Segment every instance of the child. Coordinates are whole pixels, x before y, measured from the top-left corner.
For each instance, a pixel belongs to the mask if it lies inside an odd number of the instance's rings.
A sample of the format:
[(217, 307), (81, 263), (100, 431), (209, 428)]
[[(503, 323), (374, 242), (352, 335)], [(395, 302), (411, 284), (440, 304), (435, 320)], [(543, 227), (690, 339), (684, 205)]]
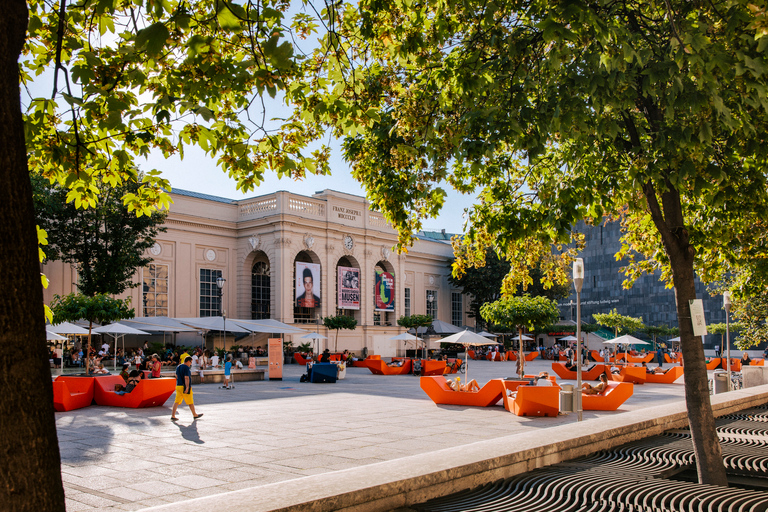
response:
[(226, 389), (231, 389), (229, 381), (230, 379), (232, 364), (232, 355), (227, 355), (226, 361), (224, 367), (224, 380), (225, 378), (224, 387)]

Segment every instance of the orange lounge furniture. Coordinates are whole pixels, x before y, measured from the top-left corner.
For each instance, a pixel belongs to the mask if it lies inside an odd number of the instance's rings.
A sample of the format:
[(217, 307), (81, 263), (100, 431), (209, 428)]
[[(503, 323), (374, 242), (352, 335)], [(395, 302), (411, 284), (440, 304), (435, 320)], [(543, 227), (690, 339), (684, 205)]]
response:
[(420, 378), (420, 386), (435, 404), (456, 405), (486, 407), (495, 405), (505, 394), (505, 384), (503, 379), (493, 379), (486, 383), (480, 390), (476, 391), (461, 392), (452, 390), (448, 385), (445, 377), (441, 376), (428, 376)]
[(365, 360), (361, 360), (355, 361), (352, 364), (353, 367), (363, 367), (367, 368), (368, 366), (368, 362), (374, 360), (381, 360), (381, 356), (379, 355), (369, 355)]
[(545, 416), (556, 417), (559, 413), (560, 386), (519, 385), (514, 396), (504, 396), (504, 403), (505, 409), (519, 416)]
[(590, 353), (592, 359), (597, 362), (605, 362), (603, 357), (599, 356), (599, 351), (595, 350), (591, 350)]
[(446, 373), (446, 361), (430, 360), (421, 360), (421, 376), (431, 376), (442, 375)]
[(651, 362), (654, 358), (656, 354), (650, 353), (642, 357), (638, 356), (628, 355), (627, 360), (628, 358), (628, 362), (633, 363)]
[(637, 384), (642, 384), (646, 382), (646, 370), (644, 367), (626, 366), (622, 366), (619, 374), (611, 374), (612, 380), (619, 382), (631, 382)]
[(707, 370), (713, 370), (717, 368), (720, 364), (721, 360), (721, 358), (712, 358), (706, 365)]
[(120, 375), (95, 378), (94, 399), (98, 405), (134, 408), (162, 406), (175, 391), (176, 379), (171, 377), (141, 380), (131, 393), (120, 395), (114, 392), (115, 384), (125, 384), (125, 382)]
[(534, 351), (532, 352), (528, 352), (530, 353), (524, 355), (525, 361), (529, 361), (528, 362), (532, 361), (537, 357), (539, 356), (539, 352), (538, 351)]
[(304, 355), (297, 352), (294, 352), (293, 356), (297, 363), (301, 365), (305, 365), (308, 363), (312, 361), (312, 359), (310, 358), (305, 358)]
[(592, 410), (609, 411), (616, 410), (628, 399), (633, 395), (633, 384), (628, 382), (608, 382), (608, 387), (602, 393), (595, 395), (589, 395), (582, 393), (582, 410)]
[(504, 361), (505, 359), (505, 355), (500, 352), (488, 352), (486, 355), (486, 359), (490, 361), (491, 359), (492, 354), (495, 354), (495, 359), (492, 360), (497, 361)]
[(681, 377), (683, 375), (684, 371), (683, 367), (679, 366), (676, 366), (669, 369), (663, 374), (647, 373), (646, 376), (646, 382), (653, 383), (671, 384)]
[(59, 376), (53, 381), (54, 403), (55, 410), (59, 412), (69, 411), (83, 408), (92, 404), (94, 396), (94, 377), (72, 377)]
[(517, 361), (517, 352), (515, 351), (511, 351), (511, 350), (506, 352), (506, 360), (509, 361)]
[[(557, 362), (551, 363), (553, 371), (562, 379), (567, 380), (577, 380), (577, 372), (569, 370), (565, 368), (565, 363)], [(606, 365), (597, 363), (590, 370), (586, 371), (582, 370), (582, 381), (598, 380), (600, 374), (605, 373)]]
[(477, 359), (475, 352), (476, 351), (471, 350), (467, 350), (467, 354), (470, 359), (475, 360)]
[(677, 352), (675, 358), (671, 358), (667, 353), (664, 354), (665, 362), (672, 364), (677, 363), (682, 363), (682, 354), (681, 352)]
[(750, 366), (764, 366), (764, 359), (752, 359), (750, 362)]
[(402, 375), (411, 373), (412, 367), (412, 363), (411, 359), (405, 359), (402, 366), (388, 366), (385, 361), (379, 359), (377, 360), (367, 360), (369, 370), (375, 375)]
[[(741, 371), (741, 360), (739, 359), (733, 359), (732, 357), (731, 362), (731, 371), (735, 371), (737, 372)], [(726, 369), (727, 360), (722, 360), (721, 363), (723, 367), (723, 369)]]
[(458, 373), (461, 366), (463, 362), (461, 359), (447, 359), (444, 374), (453, 374)]

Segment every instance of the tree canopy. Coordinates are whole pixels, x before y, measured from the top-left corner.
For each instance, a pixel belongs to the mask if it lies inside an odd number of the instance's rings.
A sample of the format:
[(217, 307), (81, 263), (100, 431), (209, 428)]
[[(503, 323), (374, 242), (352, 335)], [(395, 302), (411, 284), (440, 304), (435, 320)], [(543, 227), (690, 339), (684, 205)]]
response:
[(646, 327), (643, 323), (642, 318), (638, 317), (632, 317), (619, 314), (615, 308), (608, 313), (596, 313), (592, 315), (597, 324), (613, 329), (616, 337), (618, 337), (619, 333), (630, 333), (643, 330)]
[(334, 352), (338, 352), (338, 341), (339, 331), (342, 329), (354, 330), (357, 325), (357, 320), (353, 317), (345, 315), (336, 315), (338, 316), (323, 317), (323, 325), (330, 330), (336, 330)]
[(37, 175), (32, 175), (37, 225), (47, 233), (48, 244), (45, 249), (47, 259), (64, 261), (76, 265), (78, 272), (78, 288), (84, 295), (107, 294), (116, 295), (138, 284), (132, 282), (137, 269), (149, 264), (153, 259), (144, 256), (144, 251), (154, 244), (154, 240), (167, 214), (156, 210), (147, 215), (138, 216), (123, 204), (122, 197), (126, 194), (138, 192), (139, 186), (135, 180), (101, 191), (97, 198), (95, 206), (87, 209), (77, 208), (74, 203), (65, 201), (68, 191), (60, 186), (48, 183), (46, 179)]

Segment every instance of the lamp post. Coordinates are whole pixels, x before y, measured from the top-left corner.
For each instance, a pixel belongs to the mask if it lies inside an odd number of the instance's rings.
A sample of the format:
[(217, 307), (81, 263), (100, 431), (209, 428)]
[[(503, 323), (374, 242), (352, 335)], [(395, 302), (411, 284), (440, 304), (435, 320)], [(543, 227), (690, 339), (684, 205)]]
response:
[(727, 362), (726, 366), (727, 376), (728, 391), (731, 391), (731, 369), (730, 352), (729, 329), (729, 315), (731, 307), (731, 292), (726, 290), (723, 294), (724, 308), (726, 312), (726, 354)]
[[(224, 285), (227, 280), (220, 276), (216, 280), (216, 284), (218, 288), (219, 299), (220, 303), (220, 311), (222, 312), (224, 333), (223, 334), (224, 337), (226, 334), (226, 314), (223, 308), (223, 291)], [(225, 340), (223, 337), (222, 342), (222, 348), (225, 349)]]
[(576, 305), (577, 319), (577, 327), (576, 331), (577, 343), (576, 357), (577, 369), (577, 388), (574, 397), (574, 404), (577, 414), (577, 421), (582, 421), (582, 395), (581, 391), (582, 383), (582, 374), (581, 321), (580, 298), (580, 293), (583, 285), (584, 277), (584, 264), (582, 258), (576, 258), (573, 264), (573, 280), (577, 295)]

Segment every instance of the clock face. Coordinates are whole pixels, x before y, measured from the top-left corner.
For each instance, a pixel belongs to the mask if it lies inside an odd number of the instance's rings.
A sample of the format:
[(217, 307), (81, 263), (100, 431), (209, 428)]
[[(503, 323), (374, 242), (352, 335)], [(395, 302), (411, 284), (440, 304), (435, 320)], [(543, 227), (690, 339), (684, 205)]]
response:
[(350, 250), (354, 247), (354, 242), (351, 236), (348, 235), (344, 237), (344, 246), (349, 250)]

